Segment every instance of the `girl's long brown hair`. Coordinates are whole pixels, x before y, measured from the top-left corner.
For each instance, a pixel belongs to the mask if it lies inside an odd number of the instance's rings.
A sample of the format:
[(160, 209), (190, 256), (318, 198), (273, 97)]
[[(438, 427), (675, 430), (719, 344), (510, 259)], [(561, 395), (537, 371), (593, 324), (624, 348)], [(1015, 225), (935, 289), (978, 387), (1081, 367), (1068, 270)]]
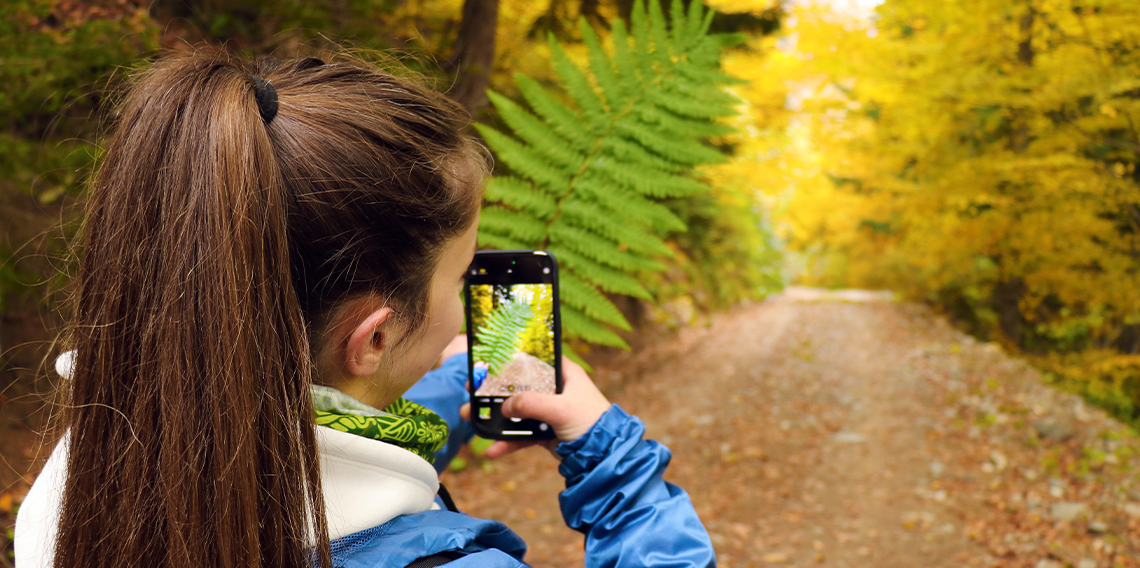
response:
[[(297, 567), (330, 560), (309, 394), (314, 375), (311, 340), (325, 313), (342, 301), (361, 294), (378, 294), (396, 306), (411, 330), (421, 322), (438, 250), (473, 222), (485, 162), (473, 143), (459, 133), (468, 120), (459, 106), (428, 90), (353, 60), (248, 63), (219, 51), (200, 51), (167, 57), (137, 78), (122, 105), (90, 197), (81, 253), (74, 334), (78, 354), (65, 422), (71, 434), (68, 474), (54, 565), (61, 567)], [(255, 99), (254, 75), (271, 83), (279, 99), (279, 113), (266, 123)]]

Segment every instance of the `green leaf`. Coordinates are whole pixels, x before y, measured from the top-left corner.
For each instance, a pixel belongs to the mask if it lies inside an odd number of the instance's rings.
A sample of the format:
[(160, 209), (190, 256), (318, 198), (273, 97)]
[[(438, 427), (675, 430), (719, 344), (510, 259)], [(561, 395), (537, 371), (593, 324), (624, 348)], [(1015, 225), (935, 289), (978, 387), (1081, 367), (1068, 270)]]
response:
[(504, 366), (511, 362), (521, 343), (521, 337), (534, 313), (530, 305), (524, 302), (508, 302), (500, 305), (484, 318), (483, 325), (475, 332), (475, 343), (472, 349), (474, 359), (488, 364), (490, 374), (499, 376)]
[(540, 220), (500, 206), (492, 205), (483, 208), (480, 220), (480, 228), (489, 233), (505, 236), (526, 243), (541, 243), (546, 235), (547, 225)]
[(609, 328), (597, 322), (576, 309), (568, 306), (563, 306), (561, 310), (561, 317), (565, 335), (571, 338), (577, 337), (594, 344), (616, 347), (628, 350), (630, 348), (627, 342)]
[(554, 198), (544, 191), (537, 191), (530, 182), (517, 178), (506, 176), (492, 178), (488, 181), (484, 194), (485, 201), (498, 202), (530, 215), (539, 220), (551, 220), (558, 211), (558, 205)]

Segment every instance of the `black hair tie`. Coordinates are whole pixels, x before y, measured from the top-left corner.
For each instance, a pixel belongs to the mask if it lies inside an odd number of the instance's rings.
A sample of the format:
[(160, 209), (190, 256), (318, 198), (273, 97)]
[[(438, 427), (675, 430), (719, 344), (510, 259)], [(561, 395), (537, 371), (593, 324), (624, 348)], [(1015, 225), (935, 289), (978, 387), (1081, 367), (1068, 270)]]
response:
[(276, 115), (278, 111), (278, 96), (274, 87), (266, 80), (258, 76), (250, 75), (255, 87), (255, 98), (261, 117), (266, 124), (270, 123)]

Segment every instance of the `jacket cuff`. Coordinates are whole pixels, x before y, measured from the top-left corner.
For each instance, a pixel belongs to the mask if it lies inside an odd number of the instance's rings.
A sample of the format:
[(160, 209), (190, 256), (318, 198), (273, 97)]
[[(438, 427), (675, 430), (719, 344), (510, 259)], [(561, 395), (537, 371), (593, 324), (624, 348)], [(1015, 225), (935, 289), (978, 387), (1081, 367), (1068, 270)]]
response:
[(556, 448), (556, 453), (562, 460), (559, 471), (570, 486), (578, 477), (591, 471), (613, 452), (613, 445), (632, 440), (640, 440), (645, 432), (645, 426), (638, 418), (625, 412), (620, 406), (614, 403), (584, 435), (573, 441), (559, 444)]

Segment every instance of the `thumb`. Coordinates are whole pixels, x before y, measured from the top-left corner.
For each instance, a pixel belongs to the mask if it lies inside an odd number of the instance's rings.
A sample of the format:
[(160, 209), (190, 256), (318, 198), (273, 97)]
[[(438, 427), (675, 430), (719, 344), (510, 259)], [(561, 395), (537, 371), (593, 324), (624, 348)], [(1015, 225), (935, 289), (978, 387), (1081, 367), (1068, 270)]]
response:
[(556, 423), (565, 420), (567, 414), (564, 402), (558, 395), (530, 392), (525, 392), (509, 397), (503, 404), (501, 409), (504, 416), (516, 418), (529, 418), (543, 421), (557, 428)]
[(609, 406), (608, 402), (601, 398), (601, 404), (592, 409), (573, 396), (526, 392), (508, 398), (501, 408), (503, 414), (508, 417), (537, 419), (550, 425), (558, 439), (563, 442), (573, 441), (587, 432)]

